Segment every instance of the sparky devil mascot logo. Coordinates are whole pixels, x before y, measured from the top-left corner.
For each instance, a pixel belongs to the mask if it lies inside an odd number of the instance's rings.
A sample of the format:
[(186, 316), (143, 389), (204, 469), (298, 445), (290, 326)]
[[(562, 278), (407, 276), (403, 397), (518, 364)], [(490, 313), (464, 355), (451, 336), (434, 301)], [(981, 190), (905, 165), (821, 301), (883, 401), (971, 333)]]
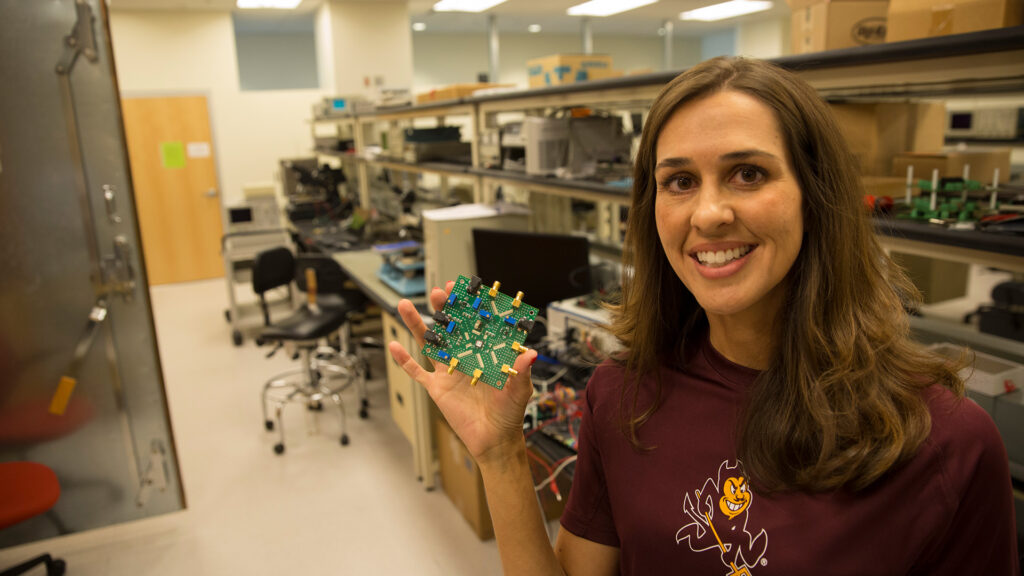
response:
[(685, 540), (693, 552), (719, 551), (727, 576), (752, 576), (751, 569), (760, 564), (767, 549), (767, 534), (763, 528), (755, 537), (747, 529), (748, 512), (754, 497), (737, 463), (730, 466), (726, 460), (719, 467), (717, 480), (708, 478), (701, 490), (686, 494), (683, 505), (684, 511), (691, 521), (676, 532), (676, 542), (681, 545)]

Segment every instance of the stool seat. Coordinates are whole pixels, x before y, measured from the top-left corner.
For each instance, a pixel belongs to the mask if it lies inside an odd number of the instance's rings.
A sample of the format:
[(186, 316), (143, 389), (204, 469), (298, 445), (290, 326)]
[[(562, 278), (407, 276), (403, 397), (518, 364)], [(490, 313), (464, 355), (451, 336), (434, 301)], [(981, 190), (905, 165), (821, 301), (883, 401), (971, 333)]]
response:
[(52, 470), (44, 465), (32, 462), (19, 462), (0, 462), (0, 529), (4, 528), (46, 512), (55, 504), (60, 495), (60, 487), (56, 476)]
[(308, 305), (304, 305), (290, 316), (263, 329), (260, 335), (261, 339), (267, 341), (289, 340), (293, 341), (314, 340), (326, 337), (338, 329), (347, 320), (348, 307), (320, 306), (314, 311)]

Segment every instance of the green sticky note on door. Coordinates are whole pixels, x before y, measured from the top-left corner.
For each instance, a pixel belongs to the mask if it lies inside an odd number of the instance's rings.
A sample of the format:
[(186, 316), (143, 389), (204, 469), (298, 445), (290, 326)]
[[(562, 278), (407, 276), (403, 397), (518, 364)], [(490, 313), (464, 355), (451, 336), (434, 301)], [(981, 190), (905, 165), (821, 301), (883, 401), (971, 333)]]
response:
[(170, 142), (161, 142), (160, 146), (162, 163), (164, 168), (171, 169), (181, 169), (185, 167), (185, 149), (182, 141), (172, 141)]

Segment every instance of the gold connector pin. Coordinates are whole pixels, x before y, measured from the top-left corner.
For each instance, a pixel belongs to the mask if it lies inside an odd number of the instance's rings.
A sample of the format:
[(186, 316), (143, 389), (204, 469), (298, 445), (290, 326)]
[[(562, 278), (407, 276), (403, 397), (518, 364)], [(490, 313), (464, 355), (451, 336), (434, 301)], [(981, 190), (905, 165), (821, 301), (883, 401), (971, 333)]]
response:
[(512, 368), (508, 365), (507, 364), (503, 364), (501, 370), (504, 373), (508, 374), (512, 376), (516, 376), (518, 373), (518, 371)]
[(482, 371), (479, 369), (475, 369), (473, 373), (473, 376), (471, 381), (471, 385), (474, 386), (476, 385), (482, 375)]
[(499, 281), (495, 281), (489, 292), (489, 296), (493, 298), (497, 297), (498, 290), (500, 287), (500, 283)]
[(521, 354), (529, 349), (525, 346), (521, 346), (518, 342), (513, 342), (512, 346), (511, 347), (517, 354)]
[(522, 291), (518, 291), (515, 298), (512, 303), (513, 307), (518, 308), (520, 305), (522, 301), (524, 294)]
[(459, 362), (460, 361), (456, 358), (452, 358), (450, 361), (449, 366), (447, 372), (449, 375), (453, 374)]

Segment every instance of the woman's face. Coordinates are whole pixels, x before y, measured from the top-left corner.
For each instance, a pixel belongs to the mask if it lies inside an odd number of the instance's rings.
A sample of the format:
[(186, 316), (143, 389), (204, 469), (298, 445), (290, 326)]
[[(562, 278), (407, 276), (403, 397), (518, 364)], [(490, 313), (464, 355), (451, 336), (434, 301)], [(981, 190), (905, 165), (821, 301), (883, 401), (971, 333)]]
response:
[(657, 191), (655, 213), (658, 235), (672, 268), (710, 318), (720, 317), (759, 318), (772, 321), (784, 298), (786, 287), (784, 280), (801, 248), (803, 229), (800, 190), (773, 110), (752, 96), (727, 89), (688, 103), (676, 110), (663, 127), (656, 145), (656, 170)]

